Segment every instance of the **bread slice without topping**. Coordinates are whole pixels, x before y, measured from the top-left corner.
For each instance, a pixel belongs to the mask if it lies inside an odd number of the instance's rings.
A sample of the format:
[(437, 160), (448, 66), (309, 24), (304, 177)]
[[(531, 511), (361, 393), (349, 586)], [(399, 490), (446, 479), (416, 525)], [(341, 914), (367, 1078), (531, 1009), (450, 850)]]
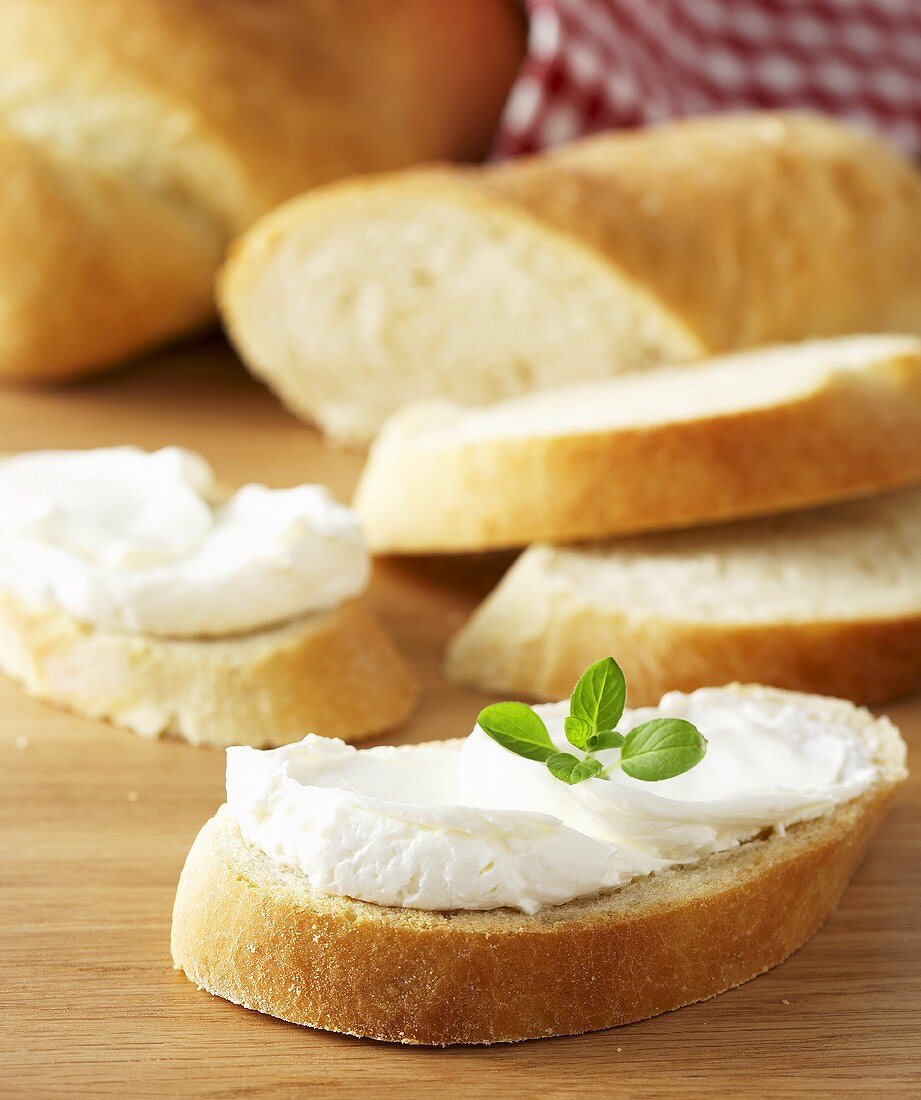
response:
[(452, 680), (549, 699), (568, 694), (583, 669), (594, 660), (616, 651), (628, 677), (631, 705), (653, 704), (665, 692), (753, 679), (783, 687), (840, 696), (866, 703), (921, 688), (921, 490), (914, 489), (801, 513), (592, 546), (554, 547), (537, 544), (525, 552), (450, 643), (446, 668)]
[(552, 152), (477, 169), (428, 169), (355, 180), (312, 192), (275, 210), (255, 225), (236, 245), (220, 279), (219, 298), (225, 323), (245, 362), (297, 412), (348, 442), (368, 441), (391, 412), (412, 400), (439, 397), (476, 405), (539, 389), (761, 344), (865, 331), (921, 332), (921, 176), (881, 143), (816, 116), (723, 115), (600, 136)]
[(0, 668), (30, 694), (91, 718), (104, 718), (147, 737), (175, 734), (195, 744), (268, 746), (298, 740), (310, 732), (354, 742), (400, 725), (408, 716), (415, 702), (415, 686), (406, 665), (379, 624), (360, 601), (349, 601), (338, 608), (246, 634), (213, 639), (172, 639), (102, 630), (86, 625), (59, 609), (38, 610), (4, 592), (0, 596)]
[(854, 336), (761, 349), (675, 368), (551, 390), (477, 409), (442, 403), (417, 404), (394, 415), (373, 445), (354, 501), (373, 549), (379, 553), (474, 551), (519, 546), (538, 540), (564, 542), (672, 528), (803, 507), (921, 481), (921, 340), (911, 336)]
[[(315, 892), (302, 874), (283, 868), (245, 841), (226, 808), (204, 826), (187, 857), (175, 901), (171, 941), (173, 961), (196, 985), (230, 1001), (295, 1023), (383, 1040), (415, 1044), (492, 1043), (597, 1030), (634, 1021), (710, 997), (738, 985), (781, 962), (813, 935), (834, 909), (904, 773), (904, 745), (892, 724), (838, 700), (799, 699), (813, 713), (854, 728), (870, 743), (880, 777), (863, 795), (826, 815), (690, 865), (638, 879), (612, 893), (545, 909), (533, 916), (506, 909), (483, 912), (430, 912), (380, 906)], [(767, 689), (746, 686), (738, 693), (764, 695)], [(790, 695), (767, 692), (789, 707)]]

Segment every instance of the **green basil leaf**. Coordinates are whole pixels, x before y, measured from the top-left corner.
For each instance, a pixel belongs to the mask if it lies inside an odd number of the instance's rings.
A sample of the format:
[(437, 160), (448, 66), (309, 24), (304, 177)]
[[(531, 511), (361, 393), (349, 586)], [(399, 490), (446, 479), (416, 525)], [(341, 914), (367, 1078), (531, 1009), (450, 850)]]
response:
[(706, 741), (694, 725), (682, 719), (664, 718), (652, 720), (636, 727), (627, 734), (621, 751), (620, 764), (622, 771), (634, 778), (646, 781), (658, 781), (674, 777), (689, 770), (702, 760), (706, 751)]
[(592, 735), (600, 730), (610, 730), (615, 727), (623, 714), (626, 698), (626, 685), (623, 673), (613, 658), (607, 657), (591, 665), (580, 678), (573, 692), (570, 707), (571, 716), (588, 724)]
[(546, 762), (548, 768), (554, 777), (568, 784), (573, 785), (598, 775), (604, 771), (604, 767), (601, 762), (594, 758), (590, 757), (580, 760), (570, 753), (558, 752), (548, 758)]
[(502, 702), (485, 707), (480, 713), (477, 722), (486, 734), (505, 748), (525, 758), (544, 762), (558, 751), (551, 740), (543, 721), (531, 707), (519, 702)]
[(599, 751), (607, 749), (618, 748), (623, 746), (625, 739), (623, 735), (614, 730), (603, 730), (596, 734), (593, 739), (592, 751)]
[(574, 747), (587, 751), (593, 734), (590, 724), (583, 719), (570, 715), (565, 719), (564, 726), (567, 739)]

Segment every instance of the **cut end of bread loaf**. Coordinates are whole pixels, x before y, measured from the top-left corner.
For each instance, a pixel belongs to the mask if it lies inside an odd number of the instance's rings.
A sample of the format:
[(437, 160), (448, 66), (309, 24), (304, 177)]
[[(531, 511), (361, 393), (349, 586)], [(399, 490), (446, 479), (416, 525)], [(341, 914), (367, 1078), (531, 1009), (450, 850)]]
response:
[(652, 298), (590, 250), (477, 187), (472, 177), (427, 169), (402, 175), (336, 185), (296, 199), (258, 223), (237, 245), (220, 281), (219, 294), (225, 322), (244, 360), (299, 414), (316, 422), (332, 436), (357, 445), (369, 440), (391, 412), (412, 400), (438, 395), (474, 405), (572, 380), (596, 378), (702, 354), (700, 341)]
[(401, 725), (415, 705), (416, 690), (412, 675), (381, 626), (360, 601), (247, 634), (216, 639), (172, 639), (99, 630), (79, 622), (60, 610), (37, 610), (6, 594), (0, 596), (0, 668), (29, 694), (86, 717), (107, 720), (146, 737), (176, 736), (198, 745), (267, 747), (299, 740), (309, 733), (357, 742)]
[[(299, 1024), (387, 1041), (436, 1045), (504, 1042), (597, 1030), (628, 1023), (707, 998), (738, 985), (783, 961), (817, 931), (835, 907), (904, 773), (904, 745), (892, 724), (839, 701), (810, 699), (810, 709), (857, 729), (872, 746), (881, 777), (867, 792), (824, 817), (792, 826), (785, 835), (756, 839), (692, 866), (679, 867), (634, 881), (612, 893), (546, 909), (531, 917), (511, 910), (442, 913), (383, 907), (314, 892), (302, 874), (282, 868), (246, 841), (225, 809), (203, 827), (189, 854), (179, 884), (173, 917), (171, 946), (174, 964), (201, 988), (237, 1004)], [(741, 694), (766, 690), (742, 687)]]
[(507, 691), (547, 700), (567, 696), (587, 664), (613, 652), (624, 667), (632, 705), (652, 705), (666, 692), (756, 679), (776, 686), (873, 702), (921, 687), (921, 493), (916, 489), (801, 513), (595, 545), (528, 548), (452, 641), (447, 656), (447, 677), (489, 691)]
[(247, 233), (224, 270), (219, 296), (228, 328), (244, 360), (296, 411), (341, 439), (359, 443), (371, 438), (388, 414), (409, 401), (437, 396), (476, 405), (520, 393), (745, 347), (860, 331), (921, 333), (921, 286), (916, 274), (921, 237), (921, 177), (885, 146), (820, 117), (754, 114), (697, 118), (623, 134), (600, 135), (550, 152), (474, 169), (423, 170), (345, 183), (305, 196), (270, 214)]
[(660, 370), (553, 389), (479, 408), (432, 402), (409, 406), (393, 416), (374, 443), (354, 501), (373, 549), (384, 554), (477, 551), (522, 546), (535, 541), (567, 542), (681, 527), (806, 507), (921, 481), (921, 340), (913, 336), (868, 335), (781, 345)]

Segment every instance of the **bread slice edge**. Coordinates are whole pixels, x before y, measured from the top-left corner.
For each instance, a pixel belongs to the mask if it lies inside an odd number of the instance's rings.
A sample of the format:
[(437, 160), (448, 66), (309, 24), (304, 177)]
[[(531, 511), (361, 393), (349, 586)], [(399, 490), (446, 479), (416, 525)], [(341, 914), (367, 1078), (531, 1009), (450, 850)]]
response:
[(211, 639), (172, 639), (102, 630), (83, 623), (59, 608), (35, 608), (7, 592), (0, 592), (0, 669), (31, 695), (88, 718), (105, 719), (146, 737), (178, 736), (194, 744), (268, 746), (298, 740), (310, 732), (356, 741), (384, 732), (405, 722), (415, 705), (416, 687), (410, 671), (381, 625), (360, 600), (351, 600), (335, 608), (247, 634)]
[(577, 593), (561, 578), (554, 575), (553, 548), (536, 544), (524, 552), (448, 642), (444, 673), (450, 681), (490, 692), (509, 692), (544, 701), (568, 696), (585, 667), (609, 653), (617, 653), (630, 686), (631, 705), (654, 705), (668, 689), (685, 691), (755, 679), (779, 688), (846, 698), (857, 703), (879, 702), (921, 688), (921, 606), (906, 606), (902, 613), (792, 621), (717, 621), (682, 614), (680, 596), (676, 595), (674, 616), (623, 607), (606, 607)]
[[(405, 408), (388, 422), (372, 448), (353, 501), (374, 552), (411, 554), (483, 551), (520, 547), (536, 541), (570, 542), (673, 529), (804, 508), (868, 495), (921, 481), (921, 342), (894, 340), (888, 351), (882, 336), (877, 359), (858, 372), (830, 372), (819, 384), (786, 400), (652, 424), (524, 436), (511, 435), (474, 441), (446, 437), (421, 444), (415, 425), (425, 422), (425, 405)], [(835, 355), (836, 340), (816, 343), (817, 354)], [(598, 400), (613, 400), (612, 382), (602, 382)], [(740, 357), (738, 386), (745, 386), (744, 356)], [(592, 385), (576, 387), (590, 401)], [(693, 364), (679, 369), (682, 377), (698, 368)]]

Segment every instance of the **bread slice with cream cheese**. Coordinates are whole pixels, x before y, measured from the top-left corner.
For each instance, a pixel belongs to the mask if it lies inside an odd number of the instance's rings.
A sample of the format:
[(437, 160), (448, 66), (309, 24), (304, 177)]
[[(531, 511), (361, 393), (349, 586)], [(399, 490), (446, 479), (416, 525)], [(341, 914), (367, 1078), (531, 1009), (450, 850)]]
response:
[(31, 694), (91, 718), (105, 718), (149, 737), (172, 733), (195, 743), (264, 745), (301, 739), (307, 732), (355, 740), (391, 729), (407, 718), (416, 697), (412, 676), (383, 629), (361, 600), (370, 573), (367, 550), (357, 520), (319, 485), (277, 490), (250, 484), (231, 494), (220, 487), (206, 461), (178, 447), (147, 453), (131, 446), (82, 451), (34, 451), (0, 458), (0, 668)]
[(826, 693), (867, 703), (921, 688), (921, 490), (909, 489), (872, 498), (783, 516), (583, 546), (532, 546), (519, 559), (450, 643), (447, 660), (448, 678), (487, 689), (512, 691), (538, 698), (555, 698), (568, 692), (585, 666), (610, 652), (620, 652), (635, 703), (652, 703), (666, 690), (686, 690), (753, 678), (785, 688)]
[(315, 891), (302, 872), (283, 867), (245, 839), (226, 806), (203, 827), (190, 852), (179, 882), (173, 917), (171, 946), (174, 963), (198, 986), (229, 1001), (299, 1024), (382, 1040), (415, 1044), (494, 1043), (596, 1030), (627, 1023), (698, 1001), (743, 983), (784, 960), (814, 934), (832, 912), (904, 775), (904, 744), (892, 724), (841, 701), (803, 697), (756, 687), (735, 687), (740, 707), (750, 699), (784, 709), (790, 720), (845, 725), (867, 745), (877, 776), (863, 793), (822, 816), (753, 839), (691, 865), (677, 866), (634, 880), (610, 892), (545, 908), (532, 915), (509, 909), (439, 912), (378, 905)]
[(522, 546), (534, 541), (565, 542), (680, 527), (804, 507), (921, 481), (921, 341), (914, 336), (851, 336), (773, 347), (674, 368), (546, 391), (474, 410), (443, 402), (408, 406), (389, 421), (373, 445), (354, 501), (372, 548), (378, 552), (411, 553), (475, 551)]

